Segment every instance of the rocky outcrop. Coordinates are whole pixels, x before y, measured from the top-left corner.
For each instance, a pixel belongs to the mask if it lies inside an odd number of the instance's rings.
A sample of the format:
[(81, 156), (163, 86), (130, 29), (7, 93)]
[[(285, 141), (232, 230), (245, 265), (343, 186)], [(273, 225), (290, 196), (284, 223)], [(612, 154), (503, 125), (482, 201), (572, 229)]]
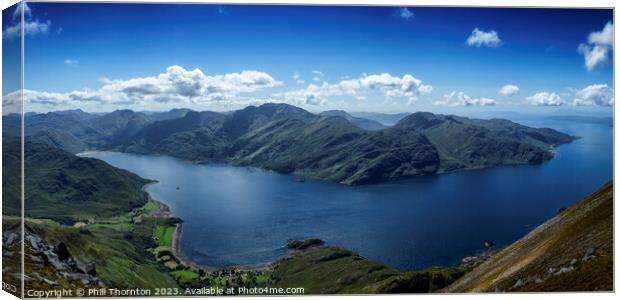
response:
[[(55, 245), (45, 241), (42, 237), (33, 232), (26, 226), (25, 229), (24, 240), (26, 271), (24, 278), (27, 285), (36, 286), (44, 285), (54, 287), (66, 287), (68, 282), (72, 286), (100, 286), (102, 285), (97, 276), (96, 267), (94, 263), (84, 263), (75, 258), (70, 252), (65, 243), (61, 242)], [(12, 228), (14, 229), (3, 232), (3, 259), (7, 260), (12, 259), (19, 259), (21, 238), (20, 232), (18, 228)]]

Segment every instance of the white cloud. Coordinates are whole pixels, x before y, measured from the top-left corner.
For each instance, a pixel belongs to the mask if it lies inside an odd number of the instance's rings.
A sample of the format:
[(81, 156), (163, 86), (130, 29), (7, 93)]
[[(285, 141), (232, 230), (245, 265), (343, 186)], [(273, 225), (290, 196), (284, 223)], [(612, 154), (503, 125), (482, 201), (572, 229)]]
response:
[(452, 92), (443, 96), (444, 100), (435, 102), (435, 105), (458, 106), (493, 106), (498, 103), (493, 99), (487, 98), (472, 98), (463, 92), (452, 91)]
[(580, 44), (577, 51), (584, 56), (586, 71), (591, 71), (607, 62), (609, 53), (613, 52), (613, 39), (614, 31), (612, 22), (608, 22), (601, 31), (594, 31), (589, 34), (587, 43)]
[(580, 90), (575, 93), (575, 97), (573, 101), (573, 105), (590, 105), (609, 106), (613, 106), (614, 102), (614, 98), (613, 89), (606, 84), (594, 84), (586, 87)]
[(513, 96), (519, 94), (520, 90), (521, 89), (517, 86), (512, 84), (509, 84), (505, 85), (500, 89), (498, 93), (501, 95), (506, 96)]
[(416, 16), (415, 15), (409, 8), (403, 7), (404, 8), (399, 8), (398, 12), (400, 17), (407, 20)]
[(310, 72), (313, 74), (313, 81), (317, 82), (322, 80), (324, 76), (324, 75), (321, 71), (317, 70), (314, 70)]
[(64, 60), (64, 64), (71, 66), (72, 65), (76, 65), (80, 62), (79, 61), (72, 59), (68, 58)]
[(312, 84), (303, 89), (273, 94), (272, 97), (284, 99), (283, 101), (300, 105), (307, 104), (314, 105), (318, 105), (327, 103), (331, 97), (340, 96), (350, 96), (356, 99), (361, 100), (366, 98), (366, 94), (373, 91), (379, 91), (387, 98), (393, 99), (398, 98), (405, 98), (409, 100), (408, 103), (414, 102), (419, 94), (429, 94), (432, 90), (432, 86), (423, 84), (422, 81), (409, 74), (399, 77), (393, 76), (388, 73), (381, 73), (383, 74), (362, 75), (362, 77), (353, 79), (346, 79), (334, 84), (330, 84), (326, 82), (320, 85)]
[[(29, 36), (42, 35), (49, 34), (51, 26), (51, 21), (47, 20), (49, 21), (44, 22), (34, 21), (26, 21), (24, 28), (24, 36)], [(3, 30), (3, 39), (11, 39), (16, 38), (21, 36), (21, 21), (16, 24), (10, 26)]]
[(557, 94), (554, 92), (548, 93), (550, 92), (540, 92), (533, 95), (526, 98), (526, 99), (530, 104), (538, 106), (560, 106), (564, 104), (564, 100)]
[(492, 47), (497, 47), (501, 46), (502, 42), (499, 37), (497, 32), (493, 30), (489, 31), (483, 31), (477, 28), (475, 28), (467, 39), (467, 45), (479, 47), (483, 46)]
[(24, 90), (24, 102), (49, 106), (66, 105), (70, 103), (77, 105), (84, 102), (94, 102), (106, 104), (119, 104), (124, 105), (158, 103), (202, 103), (212, 101), (221, 101), (226, 100), (233, 101), (238, 98), (240, 94), (254, 92), (261, 89), (279, 86), (281, 83), (268, 74), (263, 72), (248, 70), (237, 73), (230, 73), (222, 75), (205, 75), (200, 69), (188, 70), (176, 65), (167, 68), (166, 72), (154, 76), (134, 78), (123, 80), (116, 80), (102, 79), (103, 85), (97, 90), (88, 89), (78, 90), (65, 93), (58, 93)]
[[(27, 4), (23, 2), (24, 14), (24, 21), (23, 26), (24, 36), (44, 35), (49, 33), (51, 28), (51, 20), (41, 21), (33, 19), (31, 10)], [(9, 26), (3, 29), (2, 34), (2, 38), (8, 40), (21, 37), (22, 29), (22, 23), (21, 6), (18, 6), (12, 16), (12, 21)]]
[(588, 42), (591, 44), (603, 45), (613, 47), (613, 40), (614, 30), (612, 22), (608, 22), (601, 31), (596, 32), (596, 31), (589, 34), (588, 38)]

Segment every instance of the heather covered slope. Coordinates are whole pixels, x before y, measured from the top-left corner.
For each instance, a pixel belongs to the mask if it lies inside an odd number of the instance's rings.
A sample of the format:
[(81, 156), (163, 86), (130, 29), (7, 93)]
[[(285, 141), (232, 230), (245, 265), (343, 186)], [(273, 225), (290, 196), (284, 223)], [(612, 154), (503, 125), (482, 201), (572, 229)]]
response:
[(613, 184), (609, 183), (602, 188), (555, 216), (472, 271), (444, 290), (446, 292), (492, 292), (496, 291), (515, 292), (576, 291), (613, 291)]

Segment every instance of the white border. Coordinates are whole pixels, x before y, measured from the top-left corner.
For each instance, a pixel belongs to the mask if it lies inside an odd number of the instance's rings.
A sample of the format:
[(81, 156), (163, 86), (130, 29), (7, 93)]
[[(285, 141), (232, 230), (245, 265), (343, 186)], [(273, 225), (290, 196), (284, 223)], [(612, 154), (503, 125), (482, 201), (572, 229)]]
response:
[[(272, 4), (306, 4), (329, 5), (382, 5), (405, 6), (482, 6), (505, 7), (558, 7), (615, 8), (617, 2), (610, 0), (590, 0), (586, 1), (572, 0), (547, 0), (543, 2), (539, 0), (506, 0), (502, 2), (486, 0), (441, 0), (435, 1), (425, 0), (388, 0), (384, 1), (376, 0), (268, 0), (243, 0), (239, 1), (229, 0), (207, 1), (191, 0), (187, 1), (179, 0), (131, 0), (127, 1), (117, 0), (98, 1), (76, 0), (35, 1), (30, 2), (99, 2), (170, 3), (214, 3), (221, 4), (234, 3), (257, 4), (265, 3)], [(457, 297), (463, 299), (473, 299), (479, 297), (509, 299), (564, 299), (568, 300), (586, 297), (590, 300), (597, 299), (616, 299), (614, 293), (532, 293), (530, 294), (506, 294), (502, 295), (492, 294), (471, 294), (449, 295), (444, 294), (420, 295), (377, 295), (378, 299), (402, 299), (410, 297), (432, 297), (436, 299), (446, 297)], [(615, 145), (615, 141), (619, 141), (620, 133), (614, 129), (614, 185), (618, 176), (618, 163), (615, 159), (620, 152)], [(618, 95), (616, 88), (617, 84), (618, 65), (614, 62), (614, 96), (616, 100)], [(12, 0), (1, 0), (0, 7), (4, 9), (20, 1)], [(614, 241), (614, 254), (619, 238), (618, 230), (615, 226)], [(6, 292), (0, 290), (0, 298), (14, 297)], [(618, 276), (614, 275), (614, 290), (618, 292)], [(614, 218), (618, 216), (619, 210), (618, 206), (614, 204)], [(303, 299), (321, 299), (320, 296), (303, 296)], [(361, 299), (369, 296), (345, 296), (350, 299)], [(618, 270), (618, 260), (614, 261), (614, 270)], [(615, 30), (614, 40), (618, 40), (618, 31)], [(175, 298), (156, 298), (159, 299), (179, 299)], [(0, 75), (0, 91), (1, 87), (1, 73)], [(322, 296), (326, 297), (338, 297), (336, 296)], [(615, 11), (614, 13), (614, 24), (615, 22)], [(616, 110), (614, 106), (614, 117)], [(614, 58), (616, 52), (614, 48)], [(2, 265), (0, 261), (0, 270)]]

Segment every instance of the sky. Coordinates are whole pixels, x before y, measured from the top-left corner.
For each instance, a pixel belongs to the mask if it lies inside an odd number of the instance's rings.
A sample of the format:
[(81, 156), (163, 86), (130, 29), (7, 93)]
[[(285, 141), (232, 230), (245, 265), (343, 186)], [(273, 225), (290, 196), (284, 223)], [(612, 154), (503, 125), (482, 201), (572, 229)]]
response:
[[(613, 104), (613, 11), (609, 9), (568, 9), (344, 6), (220, 5), (73, 3), (29, 3), (24, 8), (24, 98), (26, 110), (40, 112), (80, 108), (87, 111), (111, 111), (116, 109), (157, 110), (185, 107), (200, 110), (226, 111), (267, 102), (284, 102), (316, 112), (332, 109), (351, 111), (399, 112), (427, 111), (468, 115), (472, 112), (512, 111), (558, 113), (562, 111), (602, 113), (611, 113)], [(21, 17), (14, 6), (3, 12), (3, 72), (18, 70), (18, 59), (9, 59), (19, 50)], [(19, 81), (13, 76), (3, 84), (4, 108), (18, 100)]]

